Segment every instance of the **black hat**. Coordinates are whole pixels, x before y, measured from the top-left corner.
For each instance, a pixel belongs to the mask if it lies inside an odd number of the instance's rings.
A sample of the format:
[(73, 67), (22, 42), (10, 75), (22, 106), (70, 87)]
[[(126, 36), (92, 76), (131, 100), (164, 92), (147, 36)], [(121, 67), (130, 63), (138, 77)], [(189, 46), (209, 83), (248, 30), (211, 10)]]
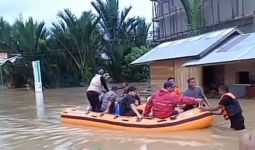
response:
[(173, 88), (175, 86), (173, 82), (169, 81), (167, 81), (164, 83), (164, 87), (165, 89), (170, 87)]

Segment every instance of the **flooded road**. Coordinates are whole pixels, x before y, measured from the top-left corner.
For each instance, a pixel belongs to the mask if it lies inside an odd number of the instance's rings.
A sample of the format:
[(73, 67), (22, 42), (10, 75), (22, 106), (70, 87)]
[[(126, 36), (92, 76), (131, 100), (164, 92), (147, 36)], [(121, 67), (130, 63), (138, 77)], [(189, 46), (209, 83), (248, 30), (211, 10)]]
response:
[[(17, 89), (13, 90), (7, 89), (0, 89), (0, 149), (9, 150), (39, 150), (43, 149), (52, 150), (67, 150), (71, 149), (78, 150), (136, 150), (170, 150), (183, 150), (187, 149), (192, 150), (238, 150), (238, 146), (239, 136), (245, 131), (231, 131), (229, 128), (229, 122), (222, 119), (222, 117), (215, 117), (215, 122), (213, 127), (201, 130), (154, 134), (129, 133), (121, 131), (116, 131), (68, 125), (60, 123), (60, 114), (63, 108), (77, 106), (83, 104), (87, 104), (84, 88), (69, 88), (67, 89), (53, 89), (43, 91), (43, 95), (37, 95), (37, 100), (33, 91), (28, 91), (24, 89)], [(241, 100), (241, 103), (245, 112), (246, 124), (248, 130), (255, 129), (255, 100)], [(147, 86), (142, 85), (139, 90), (144, 89), (145, 94)], [(211, 100), (211, 103), (216, 104), (218, 100)]]

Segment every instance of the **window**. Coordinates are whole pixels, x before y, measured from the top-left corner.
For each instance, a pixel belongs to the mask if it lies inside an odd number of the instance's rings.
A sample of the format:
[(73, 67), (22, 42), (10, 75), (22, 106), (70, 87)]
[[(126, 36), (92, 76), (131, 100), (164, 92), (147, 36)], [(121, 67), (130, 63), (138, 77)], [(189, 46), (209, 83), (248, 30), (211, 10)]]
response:
[(250, 82), (250, 73), (247, 71), (243, 71), (241, 72), (237, 72), (237, 83), (240, 84), (249, 84)]

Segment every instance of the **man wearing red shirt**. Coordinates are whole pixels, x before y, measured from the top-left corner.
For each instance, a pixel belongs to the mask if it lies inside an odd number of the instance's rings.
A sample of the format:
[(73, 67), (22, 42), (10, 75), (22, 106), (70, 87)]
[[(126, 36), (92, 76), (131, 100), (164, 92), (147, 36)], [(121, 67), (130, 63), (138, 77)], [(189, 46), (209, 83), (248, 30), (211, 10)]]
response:
[(153, 117), (162, 119), (167, 118), (173, 115), (175, 115), (177, 114), (175, 110), (176, 105), (178, 105), (189, 104), (189, 105), (198, 103), (202, 101), (202, 99), (198, 98), (188, 97), (180, 95), (177, 95), (177, 94), (173, 92), (174, 88), (174, 83), (168, 81), (164, 83), (164, 88), (163, 88), (158, 91), (154, 93), (147, 103), (145, 109), (144, 113), (144, 117), (148, 117), (150, 112), (154, 113), (153, 114)]

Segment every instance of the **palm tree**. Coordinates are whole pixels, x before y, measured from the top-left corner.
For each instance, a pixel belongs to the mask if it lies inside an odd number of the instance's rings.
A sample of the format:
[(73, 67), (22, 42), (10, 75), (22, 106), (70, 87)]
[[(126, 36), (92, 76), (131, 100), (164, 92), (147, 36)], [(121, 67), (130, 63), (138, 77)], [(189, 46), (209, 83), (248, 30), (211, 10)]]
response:
[(13, 32), (12, 37), (15, 41), (15, 46), (18, 52), (22, 54), (26, 60), (30, 62), (34, 60), (41, 59), (42, 54), (45, 52), (43, 48), (46, 44), (46, 38), (47, 36), (44, 22), (36, 23), (38, 22), (33, 21), (32, 17), (31, 16), (28, 20), (28, 21), (23, 22), (23, 20), (21, 19), (19, 19), (14, 23), (13, 28), (14, 31)]
[(0, 47), (2, 50), (6, 50), (10, 51), (17, 52), (17, 50), (15, 46), (15, 41), (12, 39), (11, 34), (12, 30), (12, 26), (6, 21), (1, 17), (0, 18)]
[(110, 61), (108, 66), (111, 75), (115, 81), (119, 81), (122, 80), (120, 73), (122, 69), (122, 65), (124, 60), (124, 56), (131, 50), (131, 48), (134, 44), (135, 35), (134, 34), (134, 30), (137, 26), (137, 22), (136, 18), (127, 18), (128, 15), (132, 7), (131, 6), (124, 9), (124, 10), (120, 11), (119, 6), (119, 0), (106, 0), (105, 2), (102, 0), (96, 0), (91, 3), (97, 12), (100, 18), (100, 26), (102, 30), (102, 34), (104, 35), (104, 46), (106, 50), (107, 55), (110, 57)]
[(136, 47), (145, 46), (147, 45), (147, 42), (148, 32), (151, 24), (146, 23), (145, 18), (139, 18), (138, 16), (137, 21), (137, 27), (135, 29), (135, 45)]
[[(44, 55), (43, 47), (45, 46), (46, 42), (46, 31), (44, 27), (44, 22), (39, 22), (41, 23), (34, 22), (32, 18), (31, 17), (25, 22), (24, 23), (22, 19), (15, 20), (17, 21), (11, 26), (5, 23), (5, 30), (2, 30), (1, 41), (1, 45), (5, 47), (8, 51), (10, 53), (21, 53), (23, 58), (18, 67), (14, 66), (15, 70), (14, 74), (19, 77), (17, 78), (22, 78), (25, 83), (28, 78), (32, 79), (32, 70), (31, 61), (39, 59), (40, 61), (42, 58), (43, 53)], [(20, 80), (17, 84), (22, 84), (22, 81)], [(3, 26), (3, 20), (1, 19), (1, 23)]]
[(203, 26), (202, 13), (202, 9), (203, 3), (202, 5), (202, 0), (181, 0), (181, 2), (184, 8), (187, 18), (188, 23), (191, 27), (191, 29), (193, 33), (193, 34), (197, 34), (200, 32), (196, 31), (201, 28)]
[(100, 40), (100, 36), (98, 30), (97, 25), (99, 21), (99, 18), (93, 15), (90, 11), (86, 12), (87, 11), (83, 12), (80, 18), (77, 18), (70, 10), (66, 9), (63, 11), (58, 13), (58, 15), (61, 19), (58, 24), (53, 23), (53, 27), (51, 30), (52, 34), (52, 38), (59, 44), (59, 46), (65, 50), (71, 58), (74, 63), (77, 67), (80, 72), (82, 78), (87, 81), (92, 75), (92, 71), (95, 67), (96, 61), (98, 57), (99, 53), (98, 52), (98, 48)]

